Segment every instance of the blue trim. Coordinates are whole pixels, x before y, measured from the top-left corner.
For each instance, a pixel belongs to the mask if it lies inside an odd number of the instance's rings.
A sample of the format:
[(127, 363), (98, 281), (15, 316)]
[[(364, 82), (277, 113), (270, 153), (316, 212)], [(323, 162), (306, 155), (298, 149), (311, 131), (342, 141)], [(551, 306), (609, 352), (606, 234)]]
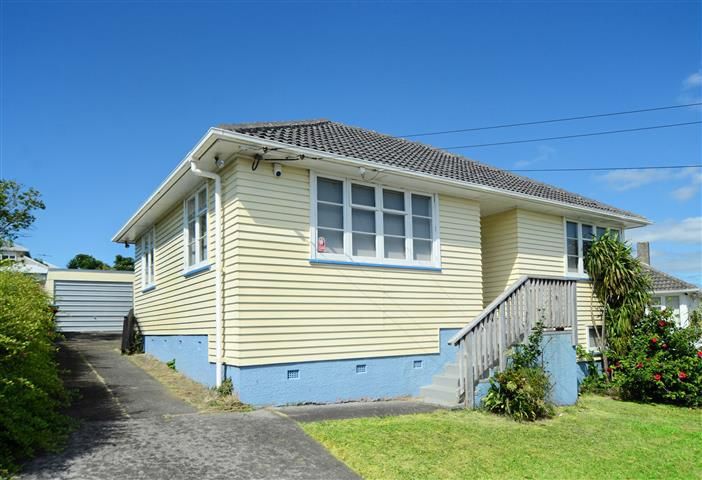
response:
[(416, 266), (410, 265), (384, 264), (380, 264), (360, 262), (343, 261), (335, 260), (329, 260), (309, 259), (310, 264), (319, 264), (342, 265), (347, 266), (370, 267), (387, 268), (404, 269), (417, 270), (441, 272), (442, 269), (438, 267)]
[(184, 277), (188, 278), (202, 272), (209, 271), (212, 265), (208, 263), (208, 264), (197, 267), (184, 271), (183, 274)]
[(156, 289), (156, 285), (154, 284), (152, 284), (142, 289), (142, 293), (146, 293), (152, 291)]

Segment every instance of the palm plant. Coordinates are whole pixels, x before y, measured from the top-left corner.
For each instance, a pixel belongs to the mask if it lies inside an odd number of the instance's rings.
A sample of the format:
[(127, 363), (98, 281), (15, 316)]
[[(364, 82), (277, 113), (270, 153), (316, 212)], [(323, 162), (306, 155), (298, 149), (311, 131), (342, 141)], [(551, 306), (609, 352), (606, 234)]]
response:
[(601, 314), (602, 327), (601, 333), (596, 329), (600, 349), (603, 355), (603, 366), (608, 372), (608, 360), (606, 351), (608, 347), (617, 356), (625, 355), (634, 327), (643, 316), (650, 302), (651, 280), (644, 270), (640, 261), (632, 256), (630, 246), (622, 241), (614, 234), (608, 231), (593, 243), (585, 257), (585, 267), (592, 281), (592, 293), (602, 307)]

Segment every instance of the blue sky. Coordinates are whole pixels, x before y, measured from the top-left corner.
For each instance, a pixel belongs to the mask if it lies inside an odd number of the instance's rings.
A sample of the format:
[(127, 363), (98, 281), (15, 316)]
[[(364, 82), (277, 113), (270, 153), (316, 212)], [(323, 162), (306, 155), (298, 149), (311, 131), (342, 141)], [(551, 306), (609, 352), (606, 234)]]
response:
[[(133, 250), (109, 243), (111, 237), (209, 127), (226, 122), (327, 118), (396, 135), (642, 108), (700, 101), (702, 94), (701, 2), (534, 2), (409, 2), (245, 2), (3, 2), (1, 14), (1, 73), (0, 175), (40, 189), (48, 207), (21, 240), (35, 255), (62, 266), (77, 252), (89, 253), (107, 261)], [(537, 173), (533, 177), (647, 216), (657, 224), (630, 235), (635, 239), (651, 240), (654, 265), (698, 284), (702, 283), (702, 171), (693, 169), (661, 172)], [(701, 164), (702, 132), (698, 125), (638, 133), (459, 150), (465, 155), (504, 168), (588, 167)], [(439, 146), (461, 145), (701, 120), (702, 109), (687, 108), (603, 119), (430, 137), (421, 140)]]

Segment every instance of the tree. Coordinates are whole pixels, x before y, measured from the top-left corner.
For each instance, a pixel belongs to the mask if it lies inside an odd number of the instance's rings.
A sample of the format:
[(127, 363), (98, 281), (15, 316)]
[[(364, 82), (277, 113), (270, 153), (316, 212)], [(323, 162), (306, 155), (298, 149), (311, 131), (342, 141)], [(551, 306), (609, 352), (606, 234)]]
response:
[(41, 194), (36, 190), (32, 188), (24, 189), (22, 185), (12, 180), (0, 180), (0, 246), (7, 244), (12, 244), (18, 236), (19, 232), (28, 228), (35, 222), (34, 211), (45, 209), (45, 205), (41, 199)]
[(110, 268), (108, 265), (92, 256), (87, 254), (80, 253), (75, 256), (68, 262), (67, 267), (70, 269), (103, 270), (109, 270)]
[(592, 293), (602, 307), (601, 319), (603, 328), (601, 334), (596, 330), (600, 349), (603, 354), (603, 364), (605, 371), (609, 372), (607, 349), (611, 349), (615, 355), (620, 356), (625, 354), (635, 326), (643, 317), (650, 300), (651, 280), (644, 270), (639, 260), (631, 255), (631, 247), (609, 231), (593, 243), (585, 258), (585, 267), (592, 281)]
[(126, 257), (118, 254), (115, 258), (113, 266), (113, 270), (126, 271), (134, 271), (134, 261), (133, 257)]

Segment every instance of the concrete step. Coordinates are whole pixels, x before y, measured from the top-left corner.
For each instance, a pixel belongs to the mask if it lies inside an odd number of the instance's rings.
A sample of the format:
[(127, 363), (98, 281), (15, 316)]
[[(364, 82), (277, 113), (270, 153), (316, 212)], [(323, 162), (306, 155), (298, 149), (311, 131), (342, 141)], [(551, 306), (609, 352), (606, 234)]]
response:
[(432, 381), (432, 385), (443, 386), (448, 387), (457, 388), (458, 384), (458, 379), (459, 381), (458, 375), (451, 375), (444, 372), (443, 373), (433, 376)]
[(447, 406), (456, 406), (458, 402), (457, 387), (449, 387), (436, 385), (432, 384), (433, 385), (422, 387), (420, 389), (420, 396), (422, 400), (428, 403), (432, 403)]
[(458, 378), (459, 374), (459, 370), (458, 365), (457, 363), (447, 363), (442, 371), (443, 374), (445, 374), (453, 376), (457, 378)]
[(419, 401), (431, 405), (435, 405), (451, 409), (463, 408), (463, 405), (456, 402), (448, 402), (441, 400), (429, 397), (419, 397)]

